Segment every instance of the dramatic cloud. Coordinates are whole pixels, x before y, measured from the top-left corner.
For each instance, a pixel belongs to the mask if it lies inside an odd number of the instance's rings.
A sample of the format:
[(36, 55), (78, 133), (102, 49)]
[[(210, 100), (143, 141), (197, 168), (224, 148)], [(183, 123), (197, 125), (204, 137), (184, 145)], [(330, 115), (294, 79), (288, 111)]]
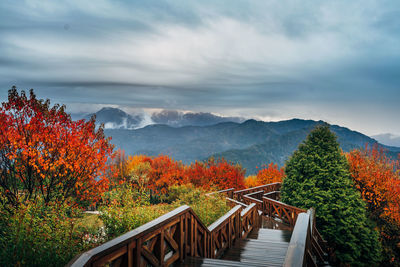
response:
[(399, 111), (400, 87), (400, 5), (398, 1), (238, 1), (83, 1), (76, 0), (62, 1), (39, 0), (19, 1), (4, 0), (0, 4), (0, 72), (1, 100), (6, 98), (6, 89), (15, 84), (21, 88), (34, 88), (39, 96), (64, 103), (74, 112), (84, 112), (83, 107), (92, 113), (94, 108), (106, 106), (149, 109), (160, 108), (214, 112), (231, 116), (251, 116), (262, 119), (275, 120), (294, 117), (322, 119), (371, 134), (386, 132), (400, 133), (397, 115)]

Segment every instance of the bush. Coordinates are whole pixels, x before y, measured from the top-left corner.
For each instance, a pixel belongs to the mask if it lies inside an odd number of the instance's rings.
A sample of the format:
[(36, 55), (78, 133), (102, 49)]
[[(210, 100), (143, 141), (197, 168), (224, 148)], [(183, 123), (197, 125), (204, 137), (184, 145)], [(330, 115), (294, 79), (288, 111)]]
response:
[(173, 209), (170, 205), (164, 204), (155, 205), (147, 206), (121, 206), (114, 203), (102, 208), (100, 216), (104, 224), (105, 228), (105, 232), (109, 240), (123, 234), (140, 226), (148, 222), (157, 218)]
[(215, 221), (229, 211), (229, 207), (226, 202), (225, 197), (217, 194), (215, 194), (208, 196), (206, 194), (207, 192), (199, 188), (196, 188), (189, 184), (190, 185), (174, 186), (169, 187), (169, 196), (168, 200), (171, 201), (174, 207), (178, 207), (182, 205), (186, 205), (190, 206), (199, 217), (203, 223), (207, 226), (211, 225)]
[(0, 207), (0, 266), (63, 266), (72, 258), (77, 254), (89, 248), (97, 243), (84, 242), (84, 236), (88, 233), (84, 231), (84, 227), (77, 231), (75, 225), (76, 221), (76, 217), (80, 215), (81, 211), (66, 204), (62, 204), (55, 202), (49, 202), (46, 206), (43, 200), (37, 199), (35, 202), (31, 201), (21, 204), (19, 208), (6, 211), (4, 206)]
[(206, 227), (230, 210), (223, 196), (214, 195), (210, 196), (206, 196), (206, 191), (196, 188), (191, 185), (183, 185), (181, 186), (172, 186), (168, 188), (168, 195), (162, 196), (164, 203), (154, 205), (144, 204), (136, 201), (135, 190), (128, 190), (124, 191), (124, 201), (113, 201), (108, 205), (101, 208), (101, 213), (100, 217), (104, 224), (106, 233), (108, 238), (113, 238), (136, 228), (180, 206), (185, 205), (190, 206), (199, 217)]

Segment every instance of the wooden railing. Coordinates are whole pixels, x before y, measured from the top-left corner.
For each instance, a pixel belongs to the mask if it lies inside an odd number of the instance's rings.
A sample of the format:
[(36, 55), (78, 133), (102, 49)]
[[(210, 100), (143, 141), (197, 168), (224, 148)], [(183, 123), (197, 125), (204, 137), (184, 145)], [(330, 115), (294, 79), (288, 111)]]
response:
[(228, 188), (230, 189), (226, 189), (222, 190), (209, 193), (205, 194), (209, 196), (215, 194), (219, 194), (223, 193), (227, 195), (227, 197), (232, 198), (234, 193), (235, 188)]
[(263, 196), (271, 199), (279, 201), (280, 199), (280, 191), (273, 191), (271, 192), (265, 193)]
[(230, 207), (233, 207), (237, 205), (241, 205), (242, 207), (247, 208), (248, 206), (248, 205), (244, 203), (228, 197), (226, 197), (227, 202)]
[(242, 238), (246, 238), (249, 233), (254, 229), (260, 227), (260, 219), (261, 219), (257, 208), (255, 203), (252, 203), (245, 209), (241, 211), (241, 217), (242, 221), (241, 226), (241, 233), (240, 233)]
[(270, 183), (272, 184), (263, 185), (251, 188), (235, 191), (233, 192), (234, 198), (238, 200), (238, 201), (242, 201), (242, 197), (245, 195), (259, 191), (261, 191), (261, 190), (265, 193), (273, 191), (280, 191), (281, 183)]
[(82, 254), (70, 262), (67, 266), (103, 266), (109, 263), (113, 266), (168, 266), (179, 259), (183, 260), (186, 255), (194, 256), (207, 257), (208, 230), (189, 206), (184, 205), (152, 221), (114, 239)]
[(311, 234), (310, 219), (310, 215), (306, 213), (299, 213), (296, 224), (293, 231), (283, 266), (288, 267), (314, 266), (316, 266), (311, 254)]
[(250, 205), (251, 203), (255, 203), (257, 205), (257, 209), (262, 211), (263, 209), (263, 204), (262, 197), (264, 193), (264, 191), (260, 190), (262, 191), (258, 191), (244, 195), (242, 195), (242, 200), (245, 204)]
[(265, 197), (263, 197), (263, 202), (264, 214), (270, 217), (278, 218), (279, 219), (293, 227), (295, 225), (297, 218), (298, 214), (302, 213), (307, 211), (284, 203), (276, 200)]
[(185, 205), (178, 208), (154, 220), (131, 231), (82, 254), (70, 261), (66, 266), (105, 266), (108, 264), (111, 266), (168, 266), (177, 261), (181, 261), (188, 256), (207, 258), (217, 258), (233, 245), (234, 241), (247, 235), (253, 228), (258, 226), (257, 207), (253, 204), (244, 209), (241, 205), (237, 205), (207, 228), (190, 207)]
[(300, 213), (298, 216), (297, 221), (294, 228), (285, 259), (284, 266), (292, 266), (296, 267), (305, 266), (317, 266), (317, 262), (324, 263), (324, 254), (323, 250), (320, 246), (321, 243), (325, 245), (326, 241), (323, 240), (315, 226), (315, 212), (313, 209), (309, 209), (306, 213)]
[(224, 251), (232, 246), (234, 241), (240, 238), (240, 220), (241, 222), (240, 214), (242, 207), (238, 205), (231, 210), (208, 227), (210, 234), (210, 249), (209, 258), (217, 258), (221, 256)]

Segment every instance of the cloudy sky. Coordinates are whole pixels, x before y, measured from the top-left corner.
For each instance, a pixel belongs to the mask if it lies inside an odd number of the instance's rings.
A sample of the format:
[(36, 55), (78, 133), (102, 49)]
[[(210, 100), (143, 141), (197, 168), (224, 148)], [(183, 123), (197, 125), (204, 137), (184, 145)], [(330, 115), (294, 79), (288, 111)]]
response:
[(63, 1), (43, 0), (0, 0), (0, 100), (6, 100), (8, 90), (13, 84), (22, 89), (34, 88), (39, 97), (51, 99), (53, 103), (65, 103), (71, 112), (92, 111), (102, 106), (112, 105), (126, 108), (148, 109), (161, 108), (213, 112), (229, 116), (244, 116), (267, 120), (276, 120), (292, 118), (320, 119), (369, 134), (388, 132), (400, 135), (400, 1), (371, 0), (351, 1), (283, 1), (255, 0), (199, 1), (177, 0), (165, 1), (67, 0)]

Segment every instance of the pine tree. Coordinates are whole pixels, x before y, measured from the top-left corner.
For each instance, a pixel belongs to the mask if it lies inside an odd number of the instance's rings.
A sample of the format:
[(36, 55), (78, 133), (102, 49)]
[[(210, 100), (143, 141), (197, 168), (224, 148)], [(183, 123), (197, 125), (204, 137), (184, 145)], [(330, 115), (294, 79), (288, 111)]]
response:
[(317, 226), (323, 236), (334, 250), (338, 261), (342, 264), (349, 264), (353, 266), (375, 265), (379, 263), (381, 256), (381, 249), (378, 239), (378, 234), (366, 217), (366, 207), (360, 195), (355, 189), (350, 176), (348, 163), (340, 148), (335, 136), (330, 130), (328, 125), (320, 125), (315, 128), (287, 161), (285, 170), (287, 177), (283, 182), (281, 193), (283, 202), (306, 209), (313, 207), (316, 209)]

